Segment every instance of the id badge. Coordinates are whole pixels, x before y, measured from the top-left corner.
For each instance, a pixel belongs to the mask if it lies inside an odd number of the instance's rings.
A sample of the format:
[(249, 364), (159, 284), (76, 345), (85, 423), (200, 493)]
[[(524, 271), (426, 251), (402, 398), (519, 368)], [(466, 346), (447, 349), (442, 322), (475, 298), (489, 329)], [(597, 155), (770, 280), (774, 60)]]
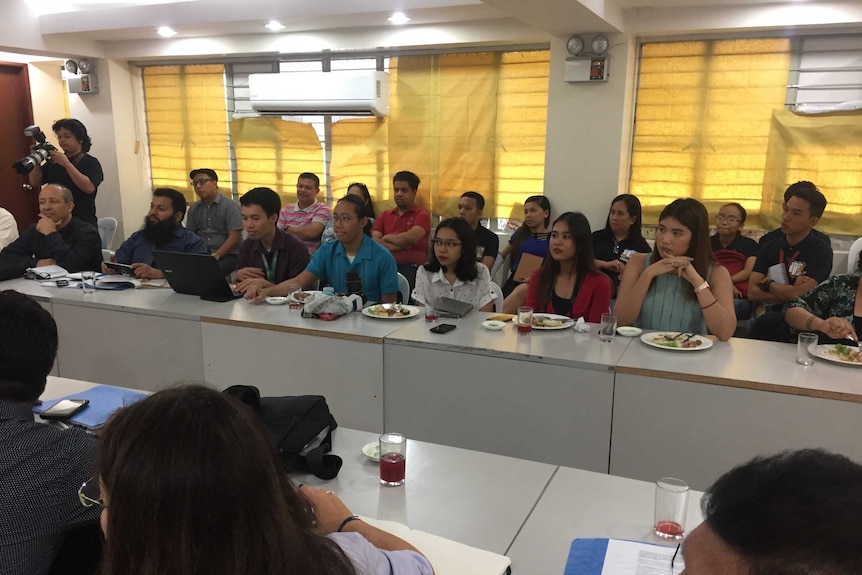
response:
[(789, 264), (788, 271), (790, 276), (797, 277), (801, 275), (804, 271), (806, 265), (805, 262), (795, 261)]
[(621, 262), (626, 263), (627, 263), (632, 256), (636, 253), (634, 249), (624, 249), (618, 258)]

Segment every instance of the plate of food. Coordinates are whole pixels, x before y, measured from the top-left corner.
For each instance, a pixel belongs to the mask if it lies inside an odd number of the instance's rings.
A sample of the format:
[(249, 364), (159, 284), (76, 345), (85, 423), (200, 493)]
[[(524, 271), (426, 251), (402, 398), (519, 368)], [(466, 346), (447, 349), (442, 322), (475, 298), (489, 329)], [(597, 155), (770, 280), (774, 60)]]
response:
[(301, 303), (303, 302), (314, 294), (323, 293), (322, 291), (316, 290), (305, 290), (291, 293), (287, 298), (292, 302), (297, 303), (295, 302)]
[(817, 345), (814, 350), (814, 355), (825, 360), (852, 366), (862, 367), (862, 350), (855, 345), (846, 345), (840, 344), (827, 344)]
[[(532, 317), (532, 327), (536, 330), (557, 330), (571, 328), (575, 323), (574, 319), (561, 315), (545, 313), (534, 313)], [(513, 322), (516, 326), (518, 323), (517, 318)]]
[(640, 339), (646, 344), (654, 347), (676, 351), (693, 351), (702, 350), (710, 348), (713, 344), (712, 340), (702, 336), (688, 332), (677, 333), (669, 332), (653, 332), (643, 334)]
[(396, 304), (376, 304), (362, 309), (362, 314), (371, 317), (381, 319), (404, 319), (414, 317), (420, 313), (420, 308), (416, 306)]

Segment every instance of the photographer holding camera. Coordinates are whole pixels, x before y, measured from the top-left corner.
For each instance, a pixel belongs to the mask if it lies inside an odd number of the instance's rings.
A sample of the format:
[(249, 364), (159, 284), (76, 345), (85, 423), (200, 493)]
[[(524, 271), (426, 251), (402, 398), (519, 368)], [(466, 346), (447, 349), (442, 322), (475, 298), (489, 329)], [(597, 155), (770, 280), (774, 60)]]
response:
[(62, 151), (54, 149), (49, 154), (48, 159), (43, 166), (35, 166), (28, 176), (30, 185), (37, 189), (47, 183), (58, 183), (71, 190), (74, 200), (73, 216), (97, 227), (95, 200), (98, 187), (104, 178), (101, 165), (98, 160), (87, 153), (91, 147), (91, 140), (84, 125), (77, 119), (60, 119), (53, 124), (52, 129), (58, 137), (58, 143)]

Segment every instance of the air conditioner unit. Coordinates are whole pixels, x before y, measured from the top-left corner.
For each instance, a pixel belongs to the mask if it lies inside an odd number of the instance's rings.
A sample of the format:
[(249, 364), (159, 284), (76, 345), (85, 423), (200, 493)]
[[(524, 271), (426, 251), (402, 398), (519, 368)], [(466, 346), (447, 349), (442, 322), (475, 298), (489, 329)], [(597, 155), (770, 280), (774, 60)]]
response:
[(307, 115), (324, 114), (362, 116), (387, 116), (389, 112), (389, 81), (387, 72), (371, 71), (341, 71), (337, 72), (296, 72), (272, 74), (249, 74), (250, 105), (257, 113), (271, 115)]

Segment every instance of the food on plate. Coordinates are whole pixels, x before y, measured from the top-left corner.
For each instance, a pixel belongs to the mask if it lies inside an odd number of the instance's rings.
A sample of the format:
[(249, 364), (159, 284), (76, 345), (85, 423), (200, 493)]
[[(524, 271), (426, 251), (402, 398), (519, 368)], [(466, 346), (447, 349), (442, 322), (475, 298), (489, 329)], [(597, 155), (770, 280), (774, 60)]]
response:
[(683, 333), (681, 334), (659, 334), (651, 340), (653, 343), (662, 346), (672, 348), (693, 348), (700, 347), (703, 343), (695, 334), (687, 333)]
[(841, 344), (836, 344), (833, 349), (827, 351), (830, 355), (844, 361), (855, 363), (862, 363), (862, 349), (851, 347)]
[(385, 317), (391, 317), (399, 315), (404, 316), (409, 316), (411, 313), (409, 309), (405, 308), (396, 308), (396, 306), (389, 304), (378, 304), (367, 308), (370, 313), (376, 316)]
[(545, 316), (537, 315), (532, 316), (532, 327), (542, 327), (546, 328), (559, 327), (571, 322), (573, 320), (567, 319), (562, 320)]

